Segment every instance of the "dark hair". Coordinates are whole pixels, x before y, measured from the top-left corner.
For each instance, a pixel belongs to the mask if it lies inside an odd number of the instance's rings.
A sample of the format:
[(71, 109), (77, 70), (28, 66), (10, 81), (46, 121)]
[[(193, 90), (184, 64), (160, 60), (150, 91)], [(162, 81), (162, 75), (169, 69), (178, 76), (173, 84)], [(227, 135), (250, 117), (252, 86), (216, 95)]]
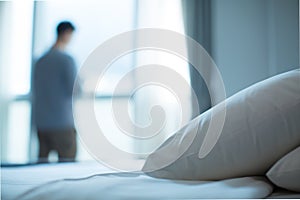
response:
[(74, 25), (71, 22), (67, 21), (63, 21), (59, 23), (56, 29), (57, 35), (58, 37), (67, 31), (74, 31), (75, 29)]

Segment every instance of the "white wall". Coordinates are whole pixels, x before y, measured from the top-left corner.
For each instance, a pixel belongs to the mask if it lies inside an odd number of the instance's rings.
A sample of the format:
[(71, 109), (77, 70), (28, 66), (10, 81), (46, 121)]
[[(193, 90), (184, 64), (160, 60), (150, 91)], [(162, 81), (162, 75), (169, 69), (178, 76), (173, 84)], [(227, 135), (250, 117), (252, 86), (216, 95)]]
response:
[(212, 0), (212, 56), (220, 70), (226, 87), (227, 96), (230, 96), (240, 90), (256, 82), (264, 79), (273, 75), (299, 67), (299, 29), (298, 6), (298, 0)]

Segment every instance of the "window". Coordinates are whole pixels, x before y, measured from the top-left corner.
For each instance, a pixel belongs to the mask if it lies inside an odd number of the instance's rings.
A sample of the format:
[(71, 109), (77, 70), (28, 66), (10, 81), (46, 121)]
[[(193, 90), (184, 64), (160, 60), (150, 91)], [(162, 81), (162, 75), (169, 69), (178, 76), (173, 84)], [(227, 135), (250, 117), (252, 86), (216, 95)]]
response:
[[(55, 28), (60, 21), (67, 20), (74, 22), (76, 30), (73, 40), (67, 51), (74, 57), (79, 68), (95, 48), (106, 40), (117, 34), (139, 28), (161, 28), (183, 33), (183, 23), (180, 0), (121, 0), (102, 0), (98, 1), (40, 1), (32, 2), (28, 1), (8, 2), (7, 6), (12, 12), (8, 14), (11, 18), (11, 34), (5, 47), (9, 49), (9, 56), (5, 62), (6, 68), (0, 67), (5, 73), (9, 74), (4, 83), (8, 86), (5, 98), (10, 97), (6, 107), (1, 109), (1, 117), (7, 119), (6, 128), (0, 132), (5, 140), (2, 152), (2, 161), (18, 163), (35, 161), (37, 154), (37, 140), (31, 132), (31, 117), (30, 88), (31, 60), (35, 61), (54, 44), (56, 35)], [(146, 64), (161, 64), (169, 67), (180, 73), (189, 83), (188, 63), (169, 53), (150, 50), (142, 50), (124, 56), (114, 62), (106, 73), (101, 85), (97, 88), (96, 95), (95, 111), (98, 122), (105, 125), (104, 129), (109, 133), (108, 138), (117, 146), (127, 151), (134, 152), (147, 152), (151, 151), (163, 142), (167, 136), (179, 128), (180, 110), (177, 100), (171, 92), (158, 86), (149, 86), (141, 88), (133, 97), (129, 92), (135, 85), (137, 77), (133, 77), (129, 82), (125, 84), (120, 92), (114, 96), (121, 105), (125, 104), (130, 101), (129, 113), (134, 121), (142, 125), (149, 123), (148, 112), (154, 104), (159, 104), (166, 110), (167, 123), (158, 140), (150, 141), (148, 145), (142, 146), (123, 136), (122, 132), (116, 127), (112, 118), (107, 117), (111, 112), (111, 103), (114, 87), (125, 74), (138, 66)], [(82, 76), (84, 92), (89, 93), (93, 92), (90, 84), (91, 80), (99, 78), (93, 76), (93, 70)], [(79, 142), (78, 161), (92, 159)], [(83, 98), (77, 106), (84, 108), (85, 101)], [(186, 101), (188, 102), (190, 97), (189, 91), (186, 91)], [(187, 121), (190, 119), (181, 119)]]

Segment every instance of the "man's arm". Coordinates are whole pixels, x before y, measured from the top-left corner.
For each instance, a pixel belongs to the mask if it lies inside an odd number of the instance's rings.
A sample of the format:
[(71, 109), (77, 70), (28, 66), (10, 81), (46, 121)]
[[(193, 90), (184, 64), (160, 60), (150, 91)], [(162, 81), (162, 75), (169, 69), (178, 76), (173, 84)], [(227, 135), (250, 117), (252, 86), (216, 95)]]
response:
[[(64, 69), (64, 81), (66, 90), (66, 94), (69, 96), (72, 96), (73, 92), (73, 89), (77, 73), (77, 70), (73, 58), (69, 57), (66, 60), (65, 66)], [(77, 88), (79, 87), (75, 87), (75, 89)]]

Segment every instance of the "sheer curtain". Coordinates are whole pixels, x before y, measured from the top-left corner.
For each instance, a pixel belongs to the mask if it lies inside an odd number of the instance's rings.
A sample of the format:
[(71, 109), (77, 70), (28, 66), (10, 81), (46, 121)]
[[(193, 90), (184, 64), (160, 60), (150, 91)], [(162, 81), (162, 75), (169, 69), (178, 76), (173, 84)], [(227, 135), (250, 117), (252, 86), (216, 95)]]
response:
[[(184, 102), (178, 102), (175, 94), (174, 94), (166, 88), (158, 85), (154, 85), (143, 86), (135, 95), (135, 115), (136, 123), (141, 126), (145, 126), (151, 124), (150, 111), (153, 106), (158, 105), (165, 111), (165, 124), (157, 135), (157, 136), (147, 140), (142, 144), (138, 143), (134, 146), (136, 152), (145, 153), (149, 153), (162, 144), (165, 139), (176, 132), (180, 127), (181, 122), (186, 123), (191, 119), (190, 116), (182, 119), (181, 112), (181, 108), (191, 113), (190, 91), (185, 91), (185, 98)], [(184, 30), (182, 14), (181, 1), (179, 0), (144, 0), (138, 1), (137, 12), (137, 28), (150, 28), (165, 29), (184, 34)], [(136, 53), (136, 66), (139, 66), (152, 64), (154, 65), (158, 64), (170, 68), (178, 73), (190, 84), (190, 76), (187, 62), (176, 56), (169, 53), (157, 50), (141, 50)], [(138, 83), (142, 77), (136, 77)], [(149, 76), (155, 76), (155, 74), (149, 74)], [(138, 136), (141, 133), (134, 133)], [(153, 127), (153, 129), (157, 129), (157, 127)]]
[(29, 161), (29, 153), (30, 127), (30, 76), (31, 62), (32, 34), (33, 12), (33, 1), (7, 1), (5, 2), (0, 2), (0, 86), (0, 124), (1, 146), (1, 161), (3, 162), (24, 163)]
[[(210, 17), (210, 8), (211, 10), (210, 0), (182, 0), (182, 6), (184, 21), (185, 31), (186, 35), (192, 38), (202, 45), (209, 54), (211, 54), (211, 41), (210, 34), (211, 36)], [(193, 112), (192, 115), (194, 117), (205, 111), (211, 107), (211, 102), (209, 92), (204, 80), (194, 67), (191, 65), (189, 65), (189, 69), (191, 80), (191, 85), (197, 96), (198, 101), (198, 105), (194, 102), (192, 102), (192, 107), (199, 106), (199, 109), (200, 113), (196, 112)], [(193, 58), (197, 59), (197, 52), (188, 51), (188, 56)]]

